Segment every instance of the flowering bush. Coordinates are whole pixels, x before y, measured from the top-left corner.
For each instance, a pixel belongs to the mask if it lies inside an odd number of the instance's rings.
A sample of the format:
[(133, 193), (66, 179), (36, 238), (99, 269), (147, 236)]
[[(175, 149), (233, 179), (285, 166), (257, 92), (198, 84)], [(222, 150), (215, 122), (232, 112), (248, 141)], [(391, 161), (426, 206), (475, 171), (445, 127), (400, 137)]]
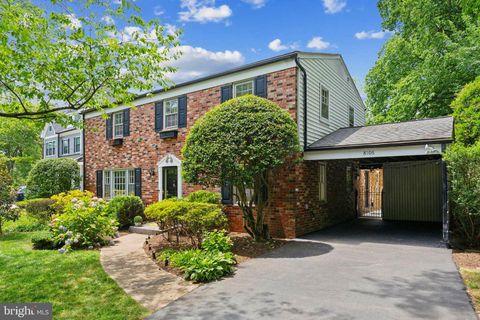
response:
[(72, 199), (80, 199), (91, 198), (95, 195), (91, 192), (87, 191), (83, 191), (76, 189), (77, 190), (72, 190), (67, 192), (63, 192), (56, 195), (54, 195), (50, 198), (53, 202), (51, 206), (55, 212), (59, 214), (62, 213), (67, 204), (71, 203)]
[(106, 202), (102, 199), (85, 197), (82, 199), (73, 198), (66, 206), (63, 213), (54, 217), (50, 225), (53, 236), (56, 242), (63, 245), (59, 250), (61, 254), (75, 248), (91, 248), (100, 246), (107, 243), (108, 237), (112, 237), (116, 235), (117, 227), (117, 220), (110, 218), (106, 212)]

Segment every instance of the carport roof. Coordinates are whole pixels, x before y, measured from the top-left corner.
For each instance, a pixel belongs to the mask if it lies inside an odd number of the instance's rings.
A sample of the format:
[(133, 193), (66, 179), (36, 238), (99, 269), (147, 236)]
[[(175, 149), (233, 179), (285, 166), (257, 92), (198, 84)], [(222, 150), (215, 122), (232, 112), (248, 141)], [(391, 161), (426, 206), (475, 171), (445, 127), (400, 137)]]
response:
[(314, 150), (335, 149), (371, 146), (388, 146), (431, 143), (447, 143), (453, 141), (453, 124), (454, 122), (452, 117), (439, 117), (441, 118), (426, 119), (395, 123), (358, 127), (341, 128), (337, 130), (309, 145), (308, 150)]

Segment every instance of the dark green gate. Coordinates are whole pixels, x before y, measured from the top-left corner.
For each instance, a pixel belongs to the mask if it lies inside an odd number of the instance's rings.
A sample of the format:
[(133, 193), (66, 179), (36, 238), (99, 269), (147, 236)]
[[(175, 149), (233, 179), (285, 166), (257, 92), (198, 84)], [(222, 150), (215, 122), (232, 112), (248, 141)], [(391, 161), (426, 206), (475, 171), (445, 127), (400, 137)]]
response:
[(388, 220), (423, 221), (442, 222), (443, 204), (442, 165), (441, 160), (427, 160), (425, 161), (393, 162), (384, 164), (383, 213), (383, 219)]

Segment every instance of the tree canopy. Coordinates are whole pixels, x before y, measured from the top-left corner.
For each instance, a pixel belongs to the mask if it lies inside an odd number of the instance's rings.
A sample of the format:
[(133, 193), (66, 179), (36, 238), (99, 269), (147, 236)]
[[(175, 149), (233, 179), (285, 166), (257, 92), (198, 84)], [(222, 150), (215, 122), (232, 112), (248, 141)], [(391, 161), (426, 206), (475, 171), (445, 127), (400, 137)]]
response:
[(390, 121), (401, 121), (419, 118), (447, 115), (452, 111), (450, 105), (456, 94), (465, 84), (475, 79), (480, 73), (480, 14), (480, 4), (478, 0), (427, 0), (423, 1), (409, 0), (379, 0), (378, 6), (383, 22), (383, 29), (393, 33), (384, 45), (374, 66), (369, 72), (366, 78), (367, 105), (369, 121), (375, 123)]
[(175, 70), (167, 63), (179, 55), (173, 48), (178, 45), (178, 31), (167, 30), (158, 19), (146, 21), (138, 14), (139, 9), (129, 0), (121, 0), (121, 6), (110, 0), (42, 0), (38, 1), (24, 0), (0, 0), (0, 117), (49, 120), (60, 117), (69, 122), (70, 118), (57, 111), (92, 109), (101, 110), (114, 107), (119, 103), (129, 104), (139, 92), (149, 91), (157, 87), (166, 87), (170, 85), (167, 74)]
[[(282, 109), (272, 101), (251, 95), (247, 95), (227, 101), (210, 110), (194, 124), (187, 137), (182, 153), (183, 157), (182, 170), (184, 177), (187, 182), (211, 186), (222, 186), (226, 184), (233, 186), (233, 191), (244, 214), (246, 231), (256, 239), (261, 240), (268, 237), (268, 230), (265, 224), (265, 207), (269, 205), (273, 171), (285, 162), (287, 158), (299, 150), (298, 136), (296, 124), (287, 111)], [(253, 191), (250, 195), (248, 188)], [(256, 214), (254, 219), (254, 209)]]
[(468, 146), (473, 145), (479, 141), (480, 141), (480, 75), (476, 80), (468, 84), (461, 90), (456, 98), (452, 103), (453, 113), (455, 120), (455, 136), (456, 142), (462, 143), (463, 145)]

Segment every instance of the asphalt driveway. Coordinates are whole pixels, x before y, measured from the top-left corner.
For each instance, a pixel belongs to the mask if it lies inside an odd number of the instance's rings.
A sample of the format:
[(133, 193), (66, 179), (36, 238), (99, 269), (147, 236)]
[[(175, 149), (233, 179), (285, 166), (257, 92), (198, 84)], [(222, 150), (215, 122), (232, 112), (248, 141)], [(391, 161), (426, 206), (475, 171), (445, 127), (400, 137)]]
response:
[(202, 286), (157, 312), (147, 319), (362, 319), (477, 319), (469, 301), (463, 283), (451, 258), (451, 253), (440, 243), (441, 231), (437, 226), (383, 223), (379, 221), (358, 220), (352, 223), (342, 225), (312, 234), (292, 242), (264, 256), (241, 264), (234, 276), (218, 282)]

